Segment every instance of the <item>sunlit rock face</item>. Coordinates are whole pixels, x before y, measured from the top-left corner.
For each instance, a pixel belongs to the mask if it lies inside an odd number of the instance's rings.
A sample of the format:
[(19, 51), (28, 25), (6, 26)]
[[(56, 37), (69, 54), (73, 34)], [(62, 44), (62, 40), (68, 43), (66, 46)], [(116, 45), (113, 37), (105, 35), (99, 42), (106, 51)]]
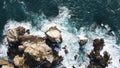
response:
[(14, 64), (17, 66), (22, 66), (23, 65), (25, 60), (24, 61), (24, 57), (21, 57), (17, 55), (14, 57)]
[[(39, 37), (31, 35), (27, 34), (29, 35), (24, 35), (26, 31), (26, 29), (25, 28), (20, 26), (21, 27), (19, 27), (12, 29), (9, 30), (7, 36), (8, 43), (9, 45), (8, 52), (8, 56), (10, 60), (13, 60), (13, 64), (14, 62), (15, 66), (25, 68), (37, 67), (42, 68), (49, 68), (54, 64), (58, 64), (63, 60), (62, 57), (58, 56), (58, 54), (52, 50), (53, 48), (49, 46), (46, 42), (46, 38), (49, 38), (48, 37), (48, 36), (45, 38), (46, 37)], [(61, 42), (61, 35), (59, 30), (56, 29), (58, 28), (51, 28), (56, 30), (54, 31), (55, 30), (51, 31), (50, 34), (49, 36), (55, 39), (55, 40), (51, 40), (50, 38), (50, 41), (55, 42)], [(54, 32), (57, 33), (57, 35), (55, 34), (54, 33)], [(57, 38), (59, 40), (56, 40)], [(49, 31), (48, 33), (49, 34)], [(51, 33), (52, 32), (52, 35)]]
[(25, 34), (25, 30), (26, 31), (24, 27), (20, 26), (18, 27), (13, 29), (9, 29), (7, 33), (7, 38), (8, 42), (13, 44), (14, 42), (14, 44), (19, 42), (19, 36), (21, 36)]
[(50, 27), (45, 33), (47, 37), (47, 39), (51, 41), (52, 42), (61, 43), (62, 41), (61, 31), (55, 26), (56, 27)]
[(0, 68), (14, 68), (13, 64), (12, 64), (6, 60), (2, 59), (0, 59), (0, 66), (1, 64)]

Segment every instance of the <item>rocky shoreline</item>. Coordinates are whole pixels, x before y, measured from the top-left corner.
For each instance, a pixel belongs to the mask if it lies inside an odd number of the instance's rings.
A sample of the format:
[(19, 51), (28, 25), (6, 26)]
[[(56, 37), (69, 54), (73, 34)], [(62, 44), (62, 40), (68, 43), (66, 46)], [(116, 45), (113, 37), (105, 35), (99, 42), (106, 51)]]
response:
[[(62, 57), (58, 55), (56, 51), (51, 47), (50, 43), (54, 43), (53, 42), (57, 44), (58, 43), (62, 42), (62, 40), (60, 32), (56, 27), (52, 27), (47, 31), (46, 32), (46, 36), (48, 37), (44, 38), (46, 37), (36, 37), (38, 36), (28, 35), (30, 34), (29, 29), (25, 29), (24, 27), (20, 26), (14, 29), (9, 29), (7, 35), (8, 47), (9, 45), (8, 52), (8, 56), (9, 62), (10, 60), (13, 65), (13, 68), (15, 67), (22, 68), (36, 68), (34, 67), (41, 68), (52, 68), (52, 66), (60, 63), (63, 59)], [(55, 35), (57, 36), (54, 36), (55, 34), (53, 33), (59, 33), (57, 34)], [(24, 34), (27, 33), (27, 35)], [(49, 42), (49, 43), (48, 45), (47, 43)], [(3, 68), (4, 64), (2, 67)]]
[[(8, 53), (7, 51), (8, 57), (8, 61), (6, 60), (0, 59), (0, 62), (4, 62), (2, 63), (0, 63), (1, 64), (1, 68), (53, 68), (57, 65), (59, 65), (64, 58), (61, 56), (59, 56), (57, 51), (55, 51), (55, 47), (59, 47), (57, 45), (63, 42), (61, 32), (55, 25), (54, 27), (50, 27), (45, 33), (46, 37), (41, 37), (30, 35), (30, 30), (25, 28), (21, 26), (18, 27), (13, 29), (9, 29), (7, 33), (7, 37), (8, 45)], [(107, 67), (110, 59), (110, 56), (108, 52), (106, 51), (104, 52), (104, 56), (100, 55), (100, 51), (102, 50), (105, 45), (104, 44), (104, 40), (102, 39), (96, 39), (93, 41), (93, 45), (94, 49), (90, 52), (92, 53), (88, 54), (88, 58), (90, 59), (90, 65), (89, 63), (88, 68), (103, 68)], [(78, 42), (80, 46), (80, 48), (84, 46), (87, 43), (88, 39), (86, 38), (84, 39), (82, 39)], [(66, 47), (67, 46), (63, 47), (65, 54), (69, 53)], [(78, 55), (74, 56), (76, 61), (77, 56)], [(75, 68), (75, 66), (72, 67)], [(53, 44), (54, 42), (54, 46)], [(64, 68), (66, 68), (65, 66)]]

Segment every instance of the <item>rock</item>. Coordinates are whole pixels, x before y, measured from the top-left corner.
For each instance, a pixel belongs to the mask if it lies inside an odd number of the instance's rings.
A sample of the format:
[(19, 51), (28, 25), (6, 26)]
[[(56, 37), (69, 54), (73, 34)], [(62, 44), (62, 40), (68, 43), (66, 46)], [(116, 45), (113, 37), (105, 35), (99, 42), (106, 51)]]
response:
[(10, 63), (6, 60), (0, 58), (0, 65), (6, 65)]
[(13, 43), (18, 42), (18, 36), (20, 35), (24, 35), (25, 33), (25, 28), (20, 26), (14, 29), (9, 29), (7, 34), (7, 38), (8, 42)]
[(26, 31), (27, 34), (30, 34), (30, 30), (28, 28)]
[(82, 46), (86, 44), (88, 40), (87, 39), (83, 39), (81, 40), (80, 40), (79, 44)]
[(21, 57), (17, 55), (13, 58), (15, 59), (13, 60), (15, 65), (19, 67), (24, 65), (25, 60), (24, 57)]
[[(35, 48), (29, 47), (27, 47), (24, 52), (29, 54), (30, 55), (34, 57), (34, 59), (40, 61), (42, 58), (42, 52), (38, 52), (40, 51), (33, 49)], [(25, 55), (26, 55), (26, 54), (25, 53)], [(29, 58), (29, 57), (28, 56), (28, 58)]]
[(19, 46), (18, 47), (19, 52), (20, 51), (24, 51), (26, 47), (22, 45), (21, 45)]
[(68, 54), (68, 50), (66, 49), (64, 50), (65, 54)]
[(57, 28), (56, 29), (56, 25), (55, 27), (50, 27), (45, 33), (47, 37), (48, 40), (52, 42), (59, 43), (63, 42), (62, 41), (61, 31)]
[(14, 66), (12, 65), (2, 65), (2, 67), (0, 68), (14, 68)]
[(61, 48), (64, 49), (65, 54), (68, 54), (67, 46), (66, 45), (63, 47)]
[(87, 38), (84, 38), (79, 41), (80, 46), (82, 46), (86, 44), (88, 40)]
[(78, 56), (79, 55), (75, 55), (74, 58), (76, 60)]
[(97, 50), (102, 50), (104, 45), (104, 40), (102, 39), (95, 39), (93, 43), (94, 48), (95, 52)]
[(108, 52), (106, 51), (105, 51), (103, 56), (101, 55), (100, 54), (100, 50), (102, 50), (104, 45), (104, 40), (102, 39), (95, 39), (93, 43), (94, 48), (88, 56), (90, 59), (90, 65), (89, 63), (88, 68), (104, 68), (108, 66), (108, 63), (110, 59), (110, 56)]
[[(36, 43), (28, 43), (29, 46), (25, 49), (25, 53), (27, 53), (31, 55), (36, 57), (36, 61), (38, 59), (45, 59), (51, 63), (53, 62), (54, 57), (52, 51), (52, 49), (44, 42), (43, 44), (43, 40), (41, 41), (40, 41)], [(39, 40), (39, 39), (38, 38), (38, 40)]]
[(62, 49), (66, 49), (67, 46), (65, 45), (66, 46), (62, 47)]
[(9, 31), (8, 29), (7, 38), (7, 39), (9, 43), (13, 43), (18, 42), (18, 35), (16, 30), (14, 29), (10, 29)]
[(17, 33), (19, 35), (24, 35), (26, 31), (24, 27), (20, 26), (14, 29)]
[(72, 66), (72, 68), (77, 68), (74, 66)]
[(51, 68), (51, 65), (55, 64), (59, 64), (63, 59), (62, 57), (58, 56), (58, 53), (55, 53), (55, 52), (52, 47), (49, 47), (51, 46), (47, 44), (48, 38), (50, 42), (53, 42), (58, 43), (62, 42), (61, 33), (56, 27), (52, 27), (47, 31), (46, 32), (47, 36), (47, 40), (45, 37), (39, 37), (31, 35), (25, 35), (24, 35), (26, 31), (29, 34), (30, 32), (29, 30), (25, 30), (25, 28), (20, 26), (21, 27), (18, 27), (14, 29), (10, 29), (8, 32), (7, 37), (9, 44), (11, 44), (14, 46), (10, 46), (8, 49), (8, 55), (9, 59), (14, 61), (15, 66), (21, 68), (32, 68), (36, 67), (41, 68)]
[(19, 36), (19, 41), (22, 45), (23, 44), (26, 42), (31, 43), (29, 42), (36, 43), (46, 43), (46, 41), (45, 37), (40, 37), (29, 35), (27, 36)]
[(17, 48), (19, 47), (11, 47), (7, 49), (9, 50), (8, 51), (7, 54), (9, 59), (13, 60), (13, 58), (17, 55), (22, 55), (23, 53), (23, 51), (21, 51)]
[(0, 59), (0, 63), (1, 67), (0, 68), (14, 68), (13, 64), (12, 64), (6, 60), (2, 59)]

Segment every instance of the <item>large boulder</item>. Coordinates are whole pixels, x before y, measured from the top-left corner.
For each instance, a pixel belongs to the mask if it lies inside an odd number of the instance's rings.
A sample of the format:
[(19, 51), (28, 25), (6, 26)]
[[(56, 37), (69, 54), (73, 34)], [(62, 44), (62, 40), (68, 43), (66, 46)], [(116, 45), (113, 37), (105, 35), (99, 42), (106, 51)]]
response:
[(29, 44), (29, 45), (25, 50), (24, 52), (29, 54), (33, 56), (35, 56), (36, 60), (41, 59), (45, 59), (52, 63), (53, 61), (54, 56), (53, 55), (52, 50), (47, 44), (43, 43), (42, 44), (32, 43), (33, 44)]
[(9, 43), (14, 43), (19, 42), (18, 37), (25, 34), (25, 28), (21, 26), (18, 27), (13, 29), (9, 29), (7, 33), (7, 39)]
[(50, 27), (45, 33), (47, 37), (48, 40), (52, 42), (59, 43), (63, 42), (62, 41), (61, 31), (55, 26), (56, 27)]

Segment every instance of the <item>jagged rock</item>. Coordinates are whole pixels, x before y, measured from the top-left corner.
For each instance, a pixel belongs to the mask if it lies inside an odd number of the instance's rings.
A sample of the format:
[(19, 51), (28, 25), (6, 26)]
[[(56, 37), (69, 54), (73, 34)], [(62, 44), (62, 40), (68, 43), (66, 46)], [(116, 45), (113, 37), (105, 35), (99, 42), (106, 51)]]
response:
[(20, 51), (24, 51), (26, 47), (22, 45), (21, 45), (19, 46), (18, 47), (19, 52)]
[(6, 60), (0, 58), (0, 62), (1, 68), (14, 68), (13, 64), (12, 64)]
[(24, 57), (21, 57), (17, 55), (14, 57), (14, 64), (19, 67), (24, 65), (25, 60)]
[(77, 53), (74, 57), (75, 61), (76, 60), (78, 56)]
[[(24, 36), (25, 32), (28, 32), (28, 34), (30, 33), (29, 30), (25, 30), (25, 28), (23, 27), (18, 27), (14, 29), (10, 29), (8, 32), (7, 37), (9, 44), (11, 44), (11, 42), (13, 46), (10, 46), (8, 49), (8, 55), (9, 59), (14, 61), (15, 66), (22, 68), (32, 68), (36, 67), (41, 68), (50, 68), (51, 66), (51, 65), (60, 63), (63, 59), (62, 57), (58, 56), (57, 52), (56, 54), (52, 47), (46, 43), (46, 38), (44, 37), (39, 37), (31, 35), (25, 35)], [(48, 36), (52, 38), (56, 40), (53, 41), (53, 40), (50, 42), (61, 42), (62, 38), (61, 40), (61, 36), (60, 31), (55, 27), (53, 27), (49, 29), (48, 33), (48, 35), (50, 30), (50, 34), (50, 35)], [(57, 32), (57, 35), (53, 36), (51, 36), (51, 32), (52, 30), (54, 35), (54, 32)], [(16, 43), (17, 41), (17, 44), (13, 44), (14, 43)], [(48, 40), (48, 37), (47, 38)]]
[(87, 38), (81, 38), (79, 42), (80, 46), (82, 46), (86, 44), (88, 40)]
[(106, 51), (105, 51), (103, 56), (101, 55), (100, 54), (100, 50), (102, 50), (104, 45), (104, 40), (102, 39), (95, 39), (93, 43), (94, 48), (88, 56), (90, 59), (90, 65), (89, 63), (88, 68), (104, 68), (109, 65), (108, 64), (108, 63), (110, 59), (110, 56), (108, 52)]
[(2, 67), (0, 68), (14, 68), (14, 66), (12, 65), (2, 65)]
[(9, 59), (13, 60), (13, 58), (17, 55), (22, 55), (23, 53), (23, 51), (21, 51), (17, 48), (19, 47), (11, 47), (7, 49), (9, 50), (8, 51), (7, 54)]
[(0, 65), (6, 65), (10, 63), (8, 61), (1, 58), (0, 59)]
[(57, 28), (56, 29), (56, 25), (55, 27), (50, 27), (45, 33), (47, 37), (48, 40), (52, 42), (61, 43), (62, 41), (61, 31)]
[(9, 43), (14, 43), (18, 42), (18, 36), (26, 34), (25, 33), (25, 28), (21, 26), (18, 27), (14, 29), (9, 29), (7, 35), (7, 39)]
[[(24, 52), (29, 54), (29, 55), (33, 56), (35, 60), (39, 60), (39, 62), (42, 57), (42, 52), (38, 52), (40, 51), (33, 49), (35, 48), (29, 47), (27, 47)], [(28, 58), (29, 58), (29, 57), (28, 56)]]
[(67, 46), (66, 45), (63, 47), (61, 48), (64, 49), (65, 54), (68, 54)]
[(15, 31), (16, 31), (18, 35), (24, 35), (26, 31), (24, 27), (20, 26), (16, 28), (15, 27)]
[(102, 50), (104, 45), (104, 40), (102, 39), (96, 39), (93, 41), (94, 51), (98, 50)]
[(72, 68), (77, 68), (74, 66), (72, 66)]
[(33, 42), (31, 43), (46, 43), (46, 41), (45, 37), (40, 37), (29, 35), (27, 36), (19, 36), (19, 42), (22, 44), (26, 43), (25, 42), (29, 43)]
[(18, 42), (18, 35), (16, 30), (14, 29), (12, 30), (11, 28), (9, 31), (8, 29), (7, 38), (8, 42), (13, 43), (14, 42)]

